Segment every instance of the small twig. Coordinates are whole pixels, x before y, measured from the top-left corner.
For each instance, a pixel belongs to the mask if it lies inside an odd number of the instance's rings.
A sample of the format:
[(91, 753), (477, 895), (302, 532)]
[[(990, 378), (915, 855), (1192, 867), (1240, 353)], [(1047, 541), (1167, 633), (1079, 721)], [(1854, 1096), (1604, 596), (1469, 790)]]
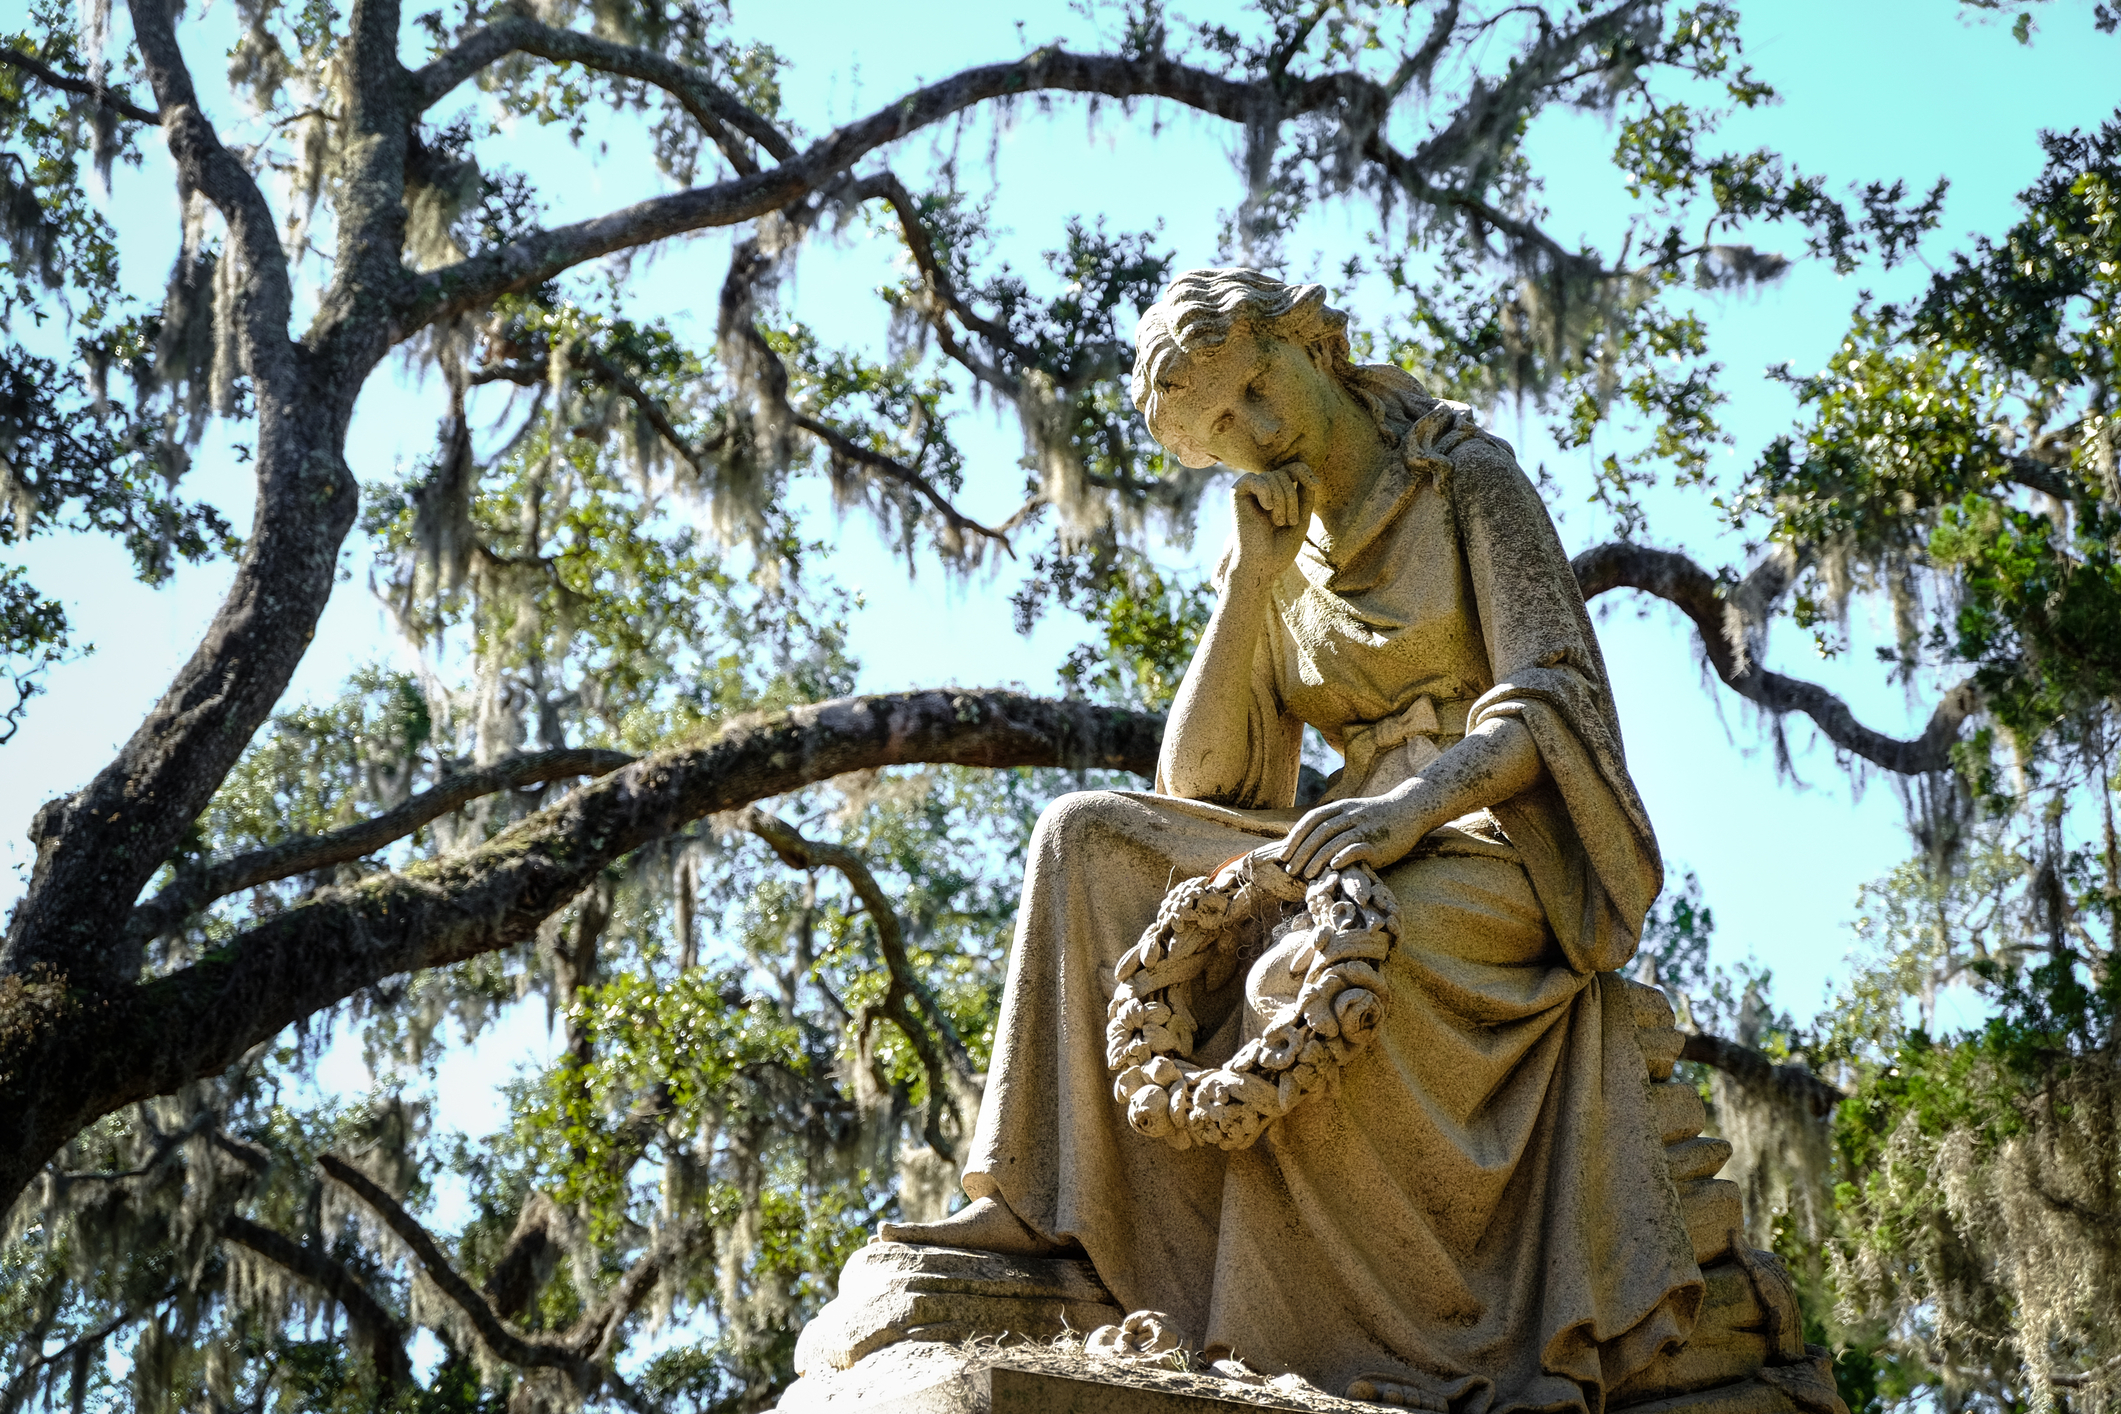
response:
[[(962, 1120), (956, 1091), (969, 1087), (973, 1070), (968, 1052), (948, 1018), (915, 973), (905, 949), (903, 927), (883, 889), (860, 854), (844, 846), (811, 840), (789, 823), (754, 806), (741, 813), (739, 823), (770, 846), (791, 867), (807, 870), (833, 868), (847, 878), (873, 924), (889, 979), (885, 997), (876, 1010), (903, 1033), (921, 1061), (930, 1085), (926, 1138), (938, 1152), (949, 1153), (952, 1147), (938, 1126), (945, 1105)], [(925, 1016), (925, 1024), (912, 1013), (916, 1005)]]
[(159, 1170), (179, 1148), (182, 1144), (215, 1122), (216, 1117), (210, 1109), (202, 1109), (194, 1114), (181, 1128), (159, 1139), (154, 1152), (144, 1163), (131, 1170), (116, 1172), (62, 1172), (57, 1176), (63, 1184), (87, 1183), (115, 1184), (149, 1176)]
[(2086, 1370), (2073, 1373), (2059, 1374), (2050, 1373), (2041, 1376), (2048, 1384), (2070, 1389), (2077, 1389), (2102, 1380), (2121, 1369), (2121, 1355), (2116, 1355)]
[(57, 1350), (40, 1356), (22, 1366), (0, 1392), (0, 1412), (17, 1410), (29, 1396), (38, 1372), (106, 1339), (131, 1322), (141, 1319), (177, 1294), (177, 1287), (173, 1284), (140, 1308), (123, 1312)]
[(605, 380), (636, 407), (677, 455), (683, 458), (703, 480), (709, 475), (708, 454), (718, 448), (726, 438), (718, 436), (697, 449), (687, 443), (679, 433), (664, 403), (649, 393), (644, 386), (608, 358), (592, 350), (583, 349), (579, 366), (586, 367)]
[(1272, 79), (1284, 76), (1289, 65), (1300, 52), (1318, 24), (1333, 6), (1333, 0), (1322, 0), (1313, 9), (1309, 16), (1302, 20), (1284, 43), (1275, 49), (1265, 65), (1265, 71)]

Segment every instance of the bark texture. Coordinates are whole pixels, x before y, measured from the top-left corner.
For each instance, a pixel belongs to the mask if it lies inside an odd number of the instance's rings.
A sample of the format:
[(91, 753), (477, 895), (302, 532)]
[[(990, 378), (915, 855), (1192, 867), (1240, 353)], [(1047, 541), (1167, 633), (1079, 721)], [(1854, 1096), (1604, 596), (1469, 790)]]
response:
[(473, 851), (317, 893), (189, 966), (122, 987), (83, 989), (49, 966), (0, 978), (0, 1200), (11, 1201), (66, 1139), (103, 1114), (223, 1069), (285, 1027), (385, 977), (450, 964), (532, 938), (541, 922), (573, 899), (608, 862), (699, 819), (853, 771), (916, 763), (1153, 771), (1163, 720), (1152, 715), (997, 691), (932, 691), (834, 700), (733, 723), (703, 740), (656, 753), (581, 788)]

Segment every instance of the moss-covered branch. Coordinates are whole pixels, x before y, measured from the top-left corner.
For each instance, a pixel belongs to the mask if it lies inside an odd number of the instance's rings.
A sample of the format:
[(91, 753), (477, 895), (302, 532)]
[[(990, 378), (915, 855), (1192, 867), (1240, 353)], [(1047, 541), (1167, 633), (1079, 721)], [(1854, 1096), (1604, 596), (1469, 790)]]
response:
[(222, 1070), (281, 1029), (391, 975), (452, 964), (527, 940), (611, 861), (700, 819), (854, 771), (917, 763), (1152, 771), (1164, 722), (1150, 714), (994, 690), (935, 690), (834, 700), (733, 722), (701, 740), (656, 753), (576, 790), (472, 851), (344, 886), (327, 887), (181, 970), (113, 992), (87, 995), (51, 970), (0, 987), (0, 1205), (12, 1199), (65, 1140), (102, 1114)]

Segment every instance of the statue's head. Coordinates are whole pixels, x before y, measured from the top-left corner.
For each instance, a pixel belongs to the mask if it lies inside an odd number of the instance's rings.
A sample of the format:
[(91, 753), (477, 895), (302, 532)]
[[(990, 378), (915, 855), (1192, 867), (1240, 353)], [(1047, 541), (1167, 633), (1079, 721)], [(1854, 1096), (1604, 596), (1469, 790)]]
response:
[(1139, 321), (1131, 392), (1153, 435), (1188, 467), (1206, 467), (1218, 460), (1187, 433), (1188, 394), (1198, 386), (1202, 364), (1214, 361), (1235, 341), (1241, 344), (1264, 339), (1303, 352), (1318, 372), (1347, 383), (1354, 373), (1348, 338), (1349, 316), (1327, 304), (1324, 286), (1284, 284), (1251, 268), (1208, 268), (1180, 273)]
[[(1187, 467), (1206, 467), (1224, 459), (1237, 466), (1255, 451), (1266, 460), (1318, 457), (1317, 438), (1330, 436), (1339, 415), (1368, 416), (1391, 445), (1435, 403), (1406, 372), (1389, 365), (1355, 365), (1351, 359), (1347, 314), (1327, 304), (1324, 286), (1287, 284), (1245, 268), (1212, 268), (1182, 272), (1140, 319), (1131, 392), (1153, 435)], [(1243, 423), (1247, 408), (1261, 401), (1272, 406), (1261, 413), (1256, 435), (1231, 440), (1215, 432), (1219, 418)], [(1209, 442), (1222, 443), (1223, 456), (1210, 448)]]

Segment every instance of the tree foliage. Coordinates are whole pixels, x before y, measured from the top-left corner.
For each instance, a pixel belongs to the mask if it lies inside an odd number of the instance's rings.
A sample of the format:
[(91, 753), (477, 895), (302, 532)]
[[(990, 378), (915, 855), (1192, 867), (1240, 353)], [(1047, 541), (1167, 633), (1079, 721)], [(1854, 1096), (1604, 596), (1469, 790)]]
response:
[[(2121, 641), (2121, 583), (2114, 568), (2121, 507), (2114, 457), (2115, 296), (2121, 272), (2121, 114), (2094, 132), (2044, 135), (2046, 166), (2009, 230), (1950, 257), (1912, 302), (1858, 307), (1849, 333), (1818, 374), (1789, 377), (1805, 408), (1805, 426), (1769, 449), (1731, 505), (1785, 547), (1794, 571), (1792, 614), (1834, 653), (1850, 599), (1867, 595), (1890, 607), (1897, 632), (1880, 667), (1911, 686), (1950, 673), (1977, 702), (1976, 728), (1903, 788), (1918, 856), (1866, 891), (1856, 969), (1830, 1009), (1809, 1027), (1785, 1026), (1770, 1049), (1801, 1050), (1851, 1092), (1785, 1209), (1838, 1212), (1791, 1235), (1830, 1247), (1814, 1319), (1856, 1344), (1867, 1390), (1888, 1401), (1926, 1394), (1953, 1407), (2111, 1407), (2121, 1370), (2109, 1312), (2121, 1294), (2114, 1201), (2121, 1170), (2114, 1041), (2121, 888), (2112, 799), (2121, 785), (2113, 646)], [(1969, 1029), (1939, 1022), (1939, 997), (1956, 988), (1987, 1018)]]

